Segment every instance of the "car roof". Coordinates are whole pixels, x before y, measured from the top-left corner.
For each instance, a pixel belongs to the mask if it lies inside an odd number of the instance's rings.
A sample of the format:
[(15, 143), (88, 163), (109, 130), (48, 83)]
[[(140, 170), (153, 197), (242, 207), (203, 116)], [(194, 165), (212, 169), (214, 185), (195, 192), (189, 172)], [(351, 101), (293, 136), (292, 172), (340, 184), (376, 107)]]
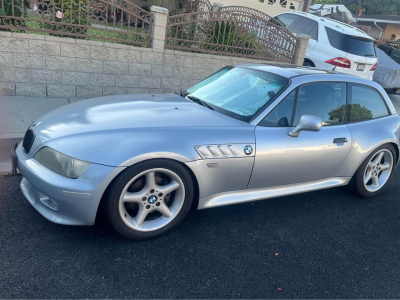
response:
[(367, 39), (373, 41), (374, 39), (363, 31), (362, 30), (350, 25), (333, 19), (327, 18), (322, 17), (307, 13), (303, 12), (293, 11), (291, 12), (285, 12), (285, 14), (289, 13), (290, 14), (294, 14), (308, 18), (318, 22), (323, 22), (325, 26), (326, 26), (337, 31), (341, 31), (343, 33), (347, 35), (355, 36)]
[[(240, 64), (235, 66), (242, 67), (267, 72), (282, 76), (287, 78), (291, 78), (299, 76), (311, 75), (320, 74), (340, 74), (340, 73), (333, 71), (318, 69), (318, 68), (298, 66), (294, 65), (271, 65), (265, 64), (249, 63), (244, 64)], [(352, 77), (352, 75), (348, 75)]]

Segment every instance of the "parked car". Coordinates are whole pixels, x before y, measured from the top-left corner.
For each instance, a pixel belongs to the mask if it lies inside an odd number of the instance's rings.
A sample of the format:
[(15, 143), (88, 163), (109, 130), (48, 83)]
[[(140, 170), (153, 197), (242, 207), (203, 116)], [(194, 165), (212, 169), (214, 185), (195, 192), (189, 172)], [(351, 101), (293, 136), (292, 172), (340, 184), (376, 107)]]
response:
[(378, 64), (374, 74), (373, 80), (381, 85), (385, 90), (389, 94), (400, 94), (400, 65), (389, 56), (382, 50), (379, 47), (376, 51), (378, 59)]
[(332, 70), (372, 80), (374, 71), (378, 61), (373, 43), (374, 39), (361, 30), (357, 28), (341, 22), (331, 19), (315, 16), (311, 14), (300, 12), (285, 12), (274, 17), (295, 34), (305, 34), (311, 37), (307, 48), (304, 63), (305, 66), (311, 66), (326, 70)]
[(38, 212), (52, 222), (71, 225), (93, 225), (98, 212), (102, 211), (114, 229), (124, 236), (133, 239), (145, 239), (164, 233), (179, 224), (185, 217), (191, 207), (202, 209), (246, 202), (352, 184), (362, 197), (373, 197), (382, 191), (398, 162), (399, 152), (400, 119), (385, 91), (375, 82), (333, 72), (301, 67), (277, 67), (258, 64), (245, 64), (225, 68), (187, 90), (184, 94), (134, 95), (110, 96), (76, 102), (50, 112), (33, 123), (27, 131), (23, 141), (16, 150), (19, 170), (23, 176), (21, 187), (23, 194)]
[[(377, 47), (384, 52), (393, 60), (398, 64), (400, 63), (400, 50), (398, 50), (388, 45), (382, 44)], [(378, 63), (379, 61), (379, 55), (378, 57)]]

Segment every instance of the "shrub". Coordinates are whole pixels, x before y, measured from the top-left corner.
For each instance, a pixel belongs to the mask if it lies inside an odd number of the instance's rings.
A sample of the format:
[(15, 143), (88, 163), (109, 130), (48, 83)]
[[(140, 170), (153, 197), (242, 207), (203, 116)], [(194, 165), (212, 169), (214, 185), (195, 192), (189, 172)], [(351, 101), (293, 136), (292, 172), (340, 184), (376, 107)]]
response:
[[(239, 25), (232, 21), (214, 21), (207, 23), (198, 31), (202, 31), (205, 37), (205, 42), (207, 43), (225, 46), (229, 46), (224, 49), (224, 52), (233, 53), (238, 53), (246, 49), (249, 53), (255, 55), (255, 50), (259, 50), (263, 47), (258, 41), (256, 35), (249, 32), (249, 29), (243, 25)], [(202, 47), (210, 47), (205, 45)]]
[[(5, 0), (4, 3), (4, 11), (0, 5), (0, 25), (4, 25), (15, 26), (17, 30), (19, 26), (20, 27), (25, 27), (25, 21), (23, 20), (18, 20), (11, 18), (14, 17), (26, 17), (27, 15), (27, 7), (22, 8), (23, 2), (23, 0), (13, 0), (14, 4), (14, 13), (13, 15), (12, 4), (12, 0)], [(10, 31), (10, 29), (0, 29), (0, 30), (5, 31)], [(1, 17), (3, 16), (7, 16), (7, 18)], [(16, 30), (13, 31), (17, 31), (21, 32), (22, 31)]]

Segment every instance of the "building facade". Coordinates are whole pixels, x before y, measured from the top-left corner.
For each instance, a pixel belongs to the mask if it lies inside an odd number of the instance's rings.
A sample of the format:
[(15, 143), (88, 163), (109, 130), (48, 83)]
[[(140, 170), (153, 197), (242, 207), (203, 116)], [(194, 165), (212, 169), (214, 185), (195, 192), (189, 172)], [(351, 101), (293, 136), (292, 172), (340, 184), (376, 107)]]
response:
[(302, 10), (304, 1), (302, 0), (219, 0), (215, 1), (225, 6), (243, 6), (255, 9), (263, 12), (271, 16), (274, 16), (281, 13), (292, 10), (300, 11)]
[(397, 40), (400, 39), (400, 16), (396, 15), (364, 15), (358, 18), (357, 27), (363, 30), (368, 34), (376, 38), (393, 39)]

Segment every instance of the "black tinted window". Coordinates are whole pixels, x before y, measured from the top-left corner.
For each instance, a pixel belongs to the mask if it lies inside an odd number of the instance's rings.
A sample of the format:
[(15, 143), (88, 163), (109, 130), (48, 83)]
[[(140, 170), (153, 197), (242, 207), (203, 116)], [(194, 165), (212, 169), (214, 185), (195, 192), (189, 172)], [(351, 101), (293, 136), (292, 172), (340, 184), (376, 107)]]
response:
[(271, 111), (268, 115), (260, 124), (260, 126), (269, 127), (289, 127), (292, 119), (294, 105), (296, 98), (296, 91), (293, 91), (275, 108)]
[(312, 30), (311, 30), (309, 34), (311, 37), (311, 39), (313, 39), (317, 41), (318, 39), (318, 24), (314, 26)]
[[(307, 18), (301, 17), (301, 18), (299, 21), (292, 30), (293, 33), (298, 34), (305, 34), (309, 35), (315, 26), (318, 26), (317, 22)], [(314, 39), (316, 39), (315, 37)]]
[(277, 19), (281, 22), (288, 28), (289, 28), (296, 22), (299, 17), (295, 15), (291, 14), (285, 14), (275, 17)]
[(372, 41), (362, 39), (347, 35), (327, 27), (325, 27), (329, 41), (332, 47), (345, 52), (356, 55), (361, 56), (372, 57), (376, 57), (374, 46)]
[(357, 85), (349, 85), (349, 97), (347, 109), (347, 118), (349, 122), (354, 122), (387, 116), (389, 114), (386, 106), (380, 94), (375, 90), (371, 88), (365, 86)]
[(299, 88), (298, 99), (295, 117), (293, 125), (296, 126), (303, 115), (312, 115), (321, 118), (323, 126), (332, 125), (344, 124), (346, 100), (346, 84), (342, 83), (319, 83), (317, 84), (310, 84), (304, 85)]

